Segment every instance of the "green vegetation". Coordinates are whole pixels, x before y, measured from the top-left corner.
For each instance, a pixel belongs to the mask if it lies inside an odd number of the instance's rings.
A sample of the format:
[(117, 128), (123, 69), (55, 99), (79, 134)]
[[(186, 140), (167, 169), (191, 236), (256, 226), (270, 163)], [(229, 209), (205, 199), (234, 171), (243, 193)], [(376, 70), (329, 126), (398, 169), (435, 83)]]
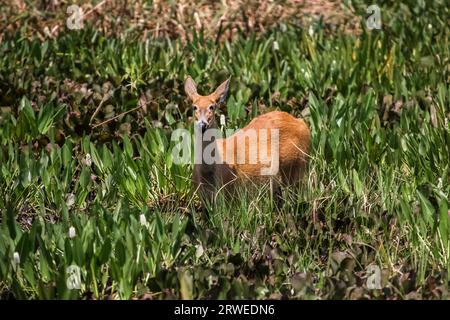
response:
[[(105, 35), (86, 25), (82, 30), (61, 32), (54, 40), (25, 37), (25, 29), (5, 35), (0, 43), (0, 286), (1, 298), (95, 298), (216, 298), (373, 299), (448, 298), (450, 251), (450, 139), (448, 9), (444, 1), (424, 2), (410, 1), (404, 4), (382, 4), (383, 30), (363, 30), (359, 36), (339, 28), (332, 30), (320, 20), (306, 30), (287, 22), (255, 35), (238, 34), (231, 40), (219, 41), (193, 31), (188, 41), (159, 37), (141, 41), (130, 35)], [(230, 96), (224, 109), (230, 129), (241, 127), (259, 113), (279, 108), (305, 118), (312, 130), (312, 147), (309, 168), (301, 192), (285, 191), (286, 204), (279, 210), (272, 207), (265, 189), (227, 204), (222, 200), (207, 216), (202, 214), (190, 183), (192, 167), (173, 164), (171, 133), (175, 128), (191, 128), (191, 110), (182, 88), (186, 76), (191, 74), (204, 94), (231, 74)], [(72, 265), (81, 267), (81, 290), (68, 290), (66, 269)], [(381, 289), (367, 289), (370, 265), (381, 267)], [(358, 2), (353, 5), (363, 17), (366, 6)], [(73, 227), (76, 233), (69, 238), (69, 228)]]

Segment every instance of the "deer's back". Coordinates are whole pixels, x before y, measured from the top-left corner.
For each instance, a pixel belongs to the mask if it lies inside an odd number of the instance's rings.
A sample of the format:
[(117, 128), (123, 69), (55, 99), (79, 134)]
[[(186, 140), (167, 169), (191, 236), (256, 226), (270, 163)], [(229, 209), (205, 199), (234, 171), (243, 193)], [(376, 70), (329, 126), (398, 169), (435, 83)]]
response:
[[(261, 168), (269, 167), (270, 155), (276, 155), (272, 151), (272, 147), (278, 148), (278, 173), (282, 175), (284, 180), (296, 180), (304, 171), (308, 158), (310, 139), (310, 132), (306, 123), (302, 120), (296, 118), (286, 112), (274, 111), (269, 113), (259, 116), (252, 120), (247, 126), (230, 137), (219, 142), (219, 149), (223, 159), (229, 168), (240, 178), (255, 178), (261, 176)], [(277, 138), (271, 134), (273, 128), (278, 132), (278, 143), (272, 141), (272, 137)], [(245, 160), (243, 164), (237, 161), (239, 152), (241, 155), (245, 154)], [(249, 161), (252, 155), (257, 155), (256, 164)], [(249, 138), (256, 134), (257, 144)], [(229, 154), (233, 154), (232, 158)], [(227, 161), (230, 159), (235, 161)]]

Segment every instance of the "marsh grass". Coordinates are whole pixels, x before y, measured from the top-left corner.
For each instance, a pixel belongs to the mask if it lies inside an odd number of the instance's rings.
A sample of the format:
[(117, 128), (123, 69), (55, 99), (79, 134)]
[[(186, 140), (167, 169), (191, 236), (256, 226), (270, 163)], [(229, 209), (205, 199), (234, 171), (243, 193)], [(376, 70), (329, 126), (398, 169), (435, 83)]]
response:
[[(187, 44), (178, 39), (150, 38), (145, 42), (134, 38), (107, 36), (90, 27), (43, 40), (18, 32), (4, 35), (0, 44), (0, 280), (1, 298), (104, 298), (220, 298), (371, 299), (448, 298), (450, 245), (449, 208), (450, 180), (449, 74), (448, 9), (444, 2), (426, 3), (383, 3), (383, 31), (362, 31), (361, 35), (349, 34), (338, 28), (331, 35), (319, 21), (311, 34), (295, 25), (277, 26), (257, 34), (238, 33), (231, 41), (217, 42), (195, 31)], [(284, 206), (274, 208), (266, 185), (255, 192), (244, 189), (230, 201), (220, 195), (214, 208), (205, 216), (191, 185), (192, 166), (173, 163), (171, 133), (177, 128), (191, 128), (191, 109), (183, 93), (182, 82), (189, 73), (206, 92), (231, 75), (230, 97), (220, 113), (227, 113), (227, 128), (240, 128), (261, 113), (279, 108), (305, 118), (312, 131), (311, 160), (301, 188), (284, 190)], [(73, 264), (81, 267), (81, 290), (68, 290), (66, 269)], [(368, 289), (369, 266), (378, 266), (381, 271), (381, 289)], [(355, 7), (364, 9), (363, 3), (355, 2)], [(75, 230), (75, 237), (69, 237), (69, 230)]]

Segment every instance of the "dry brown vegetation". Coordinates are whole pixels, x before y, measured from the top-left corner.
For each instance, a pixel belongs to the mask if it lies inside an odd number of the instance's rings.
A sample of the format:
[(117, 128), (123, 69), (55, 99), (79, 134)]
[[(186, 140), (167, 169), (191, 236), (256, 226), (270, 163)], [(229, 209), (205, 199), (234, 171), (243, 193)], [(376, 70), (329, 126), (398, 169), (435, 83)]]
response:
[[(203, 29), (205, 36), (210, 37), (231, 38), (239, 32), (247, 33), (258, 32), (263, 32), (282, 21), (306, 26), (310, 20), (322, 19), (325, 24), (331, 28), (341, 27), (347, 31), (359, 32), (359, 17), (355, 16), (351, 7), (347, 7), (340, 1), (333, 1), (321, 0), (316, 1), (298, 0), (275, 1), (237, 0), (226, 0), (218, 1), (204, 0), (195, 2), (184, 0), (174, 2), (161, 0), (151, 1), (138, 0), (134, 1), (121, 0), (115, 1), (111, 0), (89, 1), (76, 1), (82, 8), (84, 15), (84, 22), (107, 34), (133, 33), (143, 38), (151, 37), (166, 37), (186, 39), (193, 28), (198, 31)], [(6, 24), (1, 28), (13, 32), (24, 25), (28, 30), (30, 35), (37, 35), (42, 39), (58, 35), (61, 31), (66, 29), (65, 22), (70, 15), (66, 11), (73, 1), (58, 0), (38, 1), (14, 0), (7, 10), (2, 10), (1, 24)]]

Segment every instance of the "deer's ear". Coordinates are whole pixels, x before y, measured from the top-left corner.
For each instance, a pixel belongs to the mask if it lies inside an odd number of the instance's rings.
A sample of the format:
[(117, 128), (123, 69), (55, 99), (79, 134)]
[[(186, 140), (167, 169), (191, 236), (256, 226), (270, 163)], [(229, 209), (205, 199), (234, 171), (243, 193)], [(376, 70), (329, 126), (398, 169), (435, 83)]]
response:
[(193, 101), (194, 100), (196, 96), (198, 96), (196, 83), (195, 82), (189, 75), (185, 81), (184, 87), (185, 91), (185, 92), (189, 98)]
[(225, 102), (227, 95), (228, 95), (230, 78), (229, 78), (221, 84), (215, 91), (213, 94), (212, 94), (217, 104), (219, 104), (219, 105)]

